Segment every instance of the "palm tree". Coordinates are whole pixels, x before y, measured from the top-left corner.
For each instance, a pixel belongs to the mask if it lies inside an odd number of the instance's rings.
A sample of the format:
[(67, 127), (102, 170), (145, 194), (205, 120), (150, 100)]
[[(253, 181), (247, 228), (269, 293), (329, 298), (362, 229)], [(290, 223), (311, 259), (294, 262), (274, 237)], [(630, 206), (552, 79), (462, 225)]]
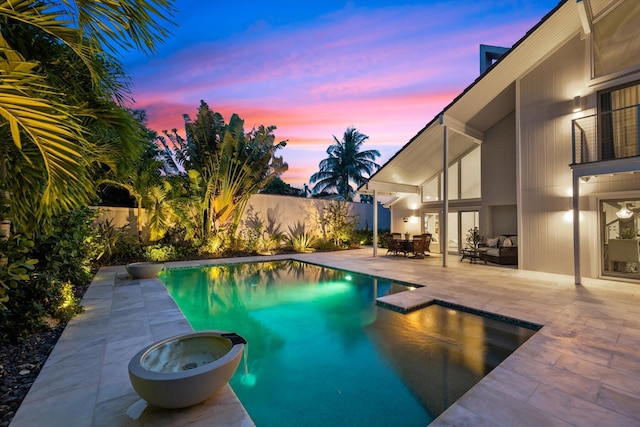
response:
[(366, 182), (367, 177), (381, 167), (375, 163), (375, 158), (381, 156), (377, 150), (360, 151), (364, 143), (369, 137), (359, 132), (353, 127), (348, 127), (344, 134), (341, 142), (333, 135), (335, 144), (328, 147), (326, 151), (328, 157), (320, 162), (319, 171), (310, 176), (310, 183), (315, 183), (312, 194), (317, 194), (334, 191), (348, 201), (352, 201), (356, 193), (356, 189), (350, 185), (352, 181), (358, 187)]
[[(52, 211), (56, 213), (83, 206), (95, 186), (87, 172), (94, 162), (108, 163), (110, 147), (105, 143), (101, 148), (91, 132), (98, 121), (125, 145), (135, 128), (120, 106), (128, 91), (118, 62), (113, 55), (118, 51), (138, 49), (153, 53), (158, 42), (166, 36), (166, 17), (173, 15), (172, 0), (114, 0), (98, 2), (83, 0), (0, 0), (0, 129), (0, 164), (3, 187), (12, 191), (11, 197), (24, 203), (12, 203), (12, 214), (25, 226), (40, 220)], [(61, 75), (55, 67), (62, 63), (67, 73)]]

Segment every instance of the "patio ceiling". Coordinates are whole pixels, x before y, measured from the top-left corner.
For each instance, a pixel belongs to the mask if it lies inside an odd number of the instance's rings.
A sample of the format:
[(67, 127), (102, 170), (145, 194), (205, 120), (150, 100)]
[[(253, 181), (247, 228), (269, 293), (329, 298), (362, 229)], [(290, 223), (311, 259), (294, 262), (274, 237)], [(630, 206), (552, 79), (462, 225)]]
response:
[(360, 193), (371, 193), (375, 190), (382, 195), (419, 194), (421, 185), (443, 171), (443, 139), (444, 129), (441, 123), (440, 117), (449, 130), (447, 134), (449, 154), (449, 165), (482, 142), (483, 133), (516, 108), (516, 81), (523, 76), (538, 63), (571, 38), (579, 34), (584, 28), (581, 19), (583, 2), (563, 0), (519, 41), (498, 61), (476, 80), (393, 156), (385, 165), (370, 178), (368, 182), (359, 188)]
[[(442, 153), (443, 149), (443, 136), (444, 128), (436, 122), (422, 131), (390, 161), (366, 184), (360, 188), (360, 193), (370, 193), (374, 190), (386, 195), (400, 195), (397, 193), (414, 194), (419, 194), (419, 188), (423, 183), (441, 172), (443, 167)], [(449, 158), (456, 158), (461, 156), (477, 146), (478, 142), (468, 137), (455, 132), (448, 132)]]

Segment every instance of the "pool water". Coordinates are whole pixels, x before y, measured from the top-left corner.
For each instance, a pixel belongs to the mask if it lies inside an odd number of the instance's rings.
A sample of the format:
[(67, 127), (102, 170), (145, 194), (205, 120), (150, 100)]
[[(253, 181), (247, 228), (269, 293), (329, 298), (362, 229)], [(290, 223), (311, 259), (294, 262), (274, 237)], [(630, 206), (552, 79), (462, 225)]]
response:
[(402, 314), (376, 305), (375, 298), (412, 289), (409, 285), (384, 279), (289, 260), (166, 270), (159, 275), (194, 330), (216, 329), (236, 332), (247, 340), (244, 357), (230, 384), (257, 426), (356, 426), (426, 426), (533, 334), (535, 330), (435, 304), (407, 314)]

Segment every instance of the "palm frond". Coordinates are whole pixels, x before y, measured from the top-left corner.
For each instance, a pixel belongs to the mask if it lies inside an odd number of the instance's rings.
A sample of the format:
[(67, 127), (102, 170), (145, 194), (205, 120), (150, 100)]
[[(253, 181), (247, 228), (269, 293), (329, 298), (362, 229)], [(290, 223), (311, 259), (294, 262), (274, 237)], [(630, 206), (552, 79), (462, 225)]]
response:
[(11, 21), (18, 22), (37, 28), (68, 46), (81, 59), (95, 82), (100, 80), (99, 68), (96, 63), (95, 52), (100, 50), (95, 41), (86, 37), (74, 27), (74, 23), (72, 17), (63, 13), (61, 9), (50, 3), (44, 2), (35, 2), (31, 0), (5, 0), (0, 2), (0, 15)]
[(96, 40), (105, 48), (113, 52), (124, 50), (138, 49), (150, 53), (154, 52), (159, 42), (170, 34), (166, 26), (167, 23), (174, 24), (166, 19), (173, 16), (176, 11), (171, 0), (60, 0), (65, 7), (66, 15), (74, 20), (74, 24), (89, 38)]
[(48, 199), (59, 193), (58, 189), (65, 187), (65, 181), (78, 177), (78, 170), (84, 166), (81, 147), (86, 144), (81, 125), (76, 115), (77, 111), (75, 108), (59, 103), (51, 98), (55, 91), (46, 85), (42, 78), (29, 72), (35, 65), (29, 61), (18, 60), (14, 57), (11, 61), (0, 59), (0, 99), (0, 116), (9, 126), (13, 142), (19, 149), (23, 149), (25, 141), (31, 142), (38, 148), (46, 173), (47, 184), (42, 196)]

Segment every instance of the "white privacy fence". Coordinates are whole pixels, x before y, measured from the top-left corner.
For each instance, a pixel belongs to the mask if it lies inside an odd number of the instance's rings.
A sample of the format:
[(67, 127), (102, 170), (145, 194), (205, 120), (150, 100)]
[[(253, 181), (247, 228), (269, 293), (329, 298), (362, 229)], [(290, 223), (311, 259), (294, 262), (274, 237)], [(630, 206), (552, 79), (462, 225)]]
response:
[[(309, 228), (318, 227), (318, 218), (322, 215), (323, 209), (335, 201), (326, 200), (266, 194), (256, 194), (251, 196), (241, 221), (241, 225), (250, 222), (250, 218), (257, 217), (265, 224), (270, 222), (278, 225), (283, 232), (287, 232), (290, 227), (295, 227), (297, 223), (303, 223)], [(129, 225), (133, 234), (137, 235), (136, 231), (138, 222), (138, 208), (114, 207), (95, 207), (102, 213), (96, 222), (111, 221), (112, 225), (119, 228)], [(373, 230), (373, 204), (346, 202), (350, 213), (357, 218), (357, 229)], [(378, 228), (388, 230), (390, 229), (390, 210), (378, 204)], [(143, 218), (143, 237), (148, 237), (148, 231)]]

